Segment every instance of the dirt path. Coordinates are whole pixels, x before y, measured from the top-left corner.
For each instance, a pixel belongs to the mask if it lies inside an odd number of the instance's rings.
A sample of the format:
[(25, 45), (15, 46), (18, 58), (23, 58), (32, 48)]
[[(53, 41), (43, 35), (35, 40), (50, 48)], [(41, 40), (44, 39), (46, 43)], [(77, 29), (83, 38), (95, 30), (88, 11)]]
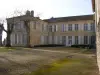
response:
[(95, 54), (88, 54), (76, 53), (73, 52), (72, 54), (72, 52), (64, 51), (50, 50), (38, 49), (34, 49), (32, 50), (41, 51), (49, 52), (56, 53), (62, 53), (67, 54), (65, 53), (69, 54), (74, 55), (84, 56), (90, 58), (95, 56)]

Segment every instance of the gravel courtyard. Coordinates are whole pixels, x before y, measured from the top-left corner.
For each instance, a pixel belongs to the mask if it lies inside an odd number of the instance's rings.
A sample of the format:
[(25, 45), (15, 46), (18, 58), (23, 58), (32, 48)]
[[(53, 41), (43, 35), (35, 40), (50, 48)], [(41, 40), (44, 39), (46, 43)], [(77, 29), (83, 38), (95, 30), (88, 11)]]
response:
[[(81, 58), (87, 57), (85, 58), (94, 59), (92, 60), (96, 59), (96, 58), (95, 54), (81, 54), (75, 53), (64, 51), (49, 50), (37, 49), (22, 49), (20, 50), (13, 50), (5, 52), (0, 52), (0, 75), (20, 75), (24, 73), (29, 73), (36, 70), (40, 68), (40, 66), (47, 64), (49, 64), (57, 60), (65, 58), (70, 58), (74, 57), (72, 58), (78, 58), (76, 57)], [(96, 67), (97, 65), (96, 64), (96, 60), (94, 61), (95, 65)], [(96, 74), (99, 72), (97, 71), (96, 72)], [(97, 66), (96, 68), (96, 69), (97, 70)]]

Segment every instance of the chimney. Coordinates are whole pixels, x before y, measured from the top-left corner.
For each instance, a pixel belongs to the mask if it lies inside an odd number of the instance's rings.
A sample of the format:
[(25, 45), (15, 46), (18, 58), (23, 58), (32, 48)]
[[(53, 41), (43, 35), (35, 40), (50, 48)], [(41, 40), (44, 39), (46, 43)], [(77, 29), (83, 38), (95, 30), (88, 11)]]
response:
[(31, 16), (34, 17), (34, 11), (32, 9), (31, 13)]
[(28, 9), (26, 12), (27, 17), (28, 16), (30, 16), (30, 11)]

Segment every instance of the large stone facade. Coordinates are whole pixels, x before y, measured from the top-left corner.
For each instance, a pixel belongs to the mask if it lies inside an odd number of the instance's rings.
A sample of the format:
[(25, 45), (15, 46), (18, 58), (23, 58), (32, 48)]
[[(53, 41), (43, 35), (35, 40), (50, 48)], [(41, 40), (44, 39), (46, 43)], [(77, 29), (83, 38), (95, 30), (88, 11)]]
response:
[(16, 17), (7, 19), (7, 21), (10, 25), (11, 22), (14, 22), (14, 27), (11, 37), (11, 45), (14, 46), (26, 46), (27, 44), (27, 36), (28, 38), (27, 32), (25, 28), (25, 21), (28, 21), (28, 24), (30, 28), (30, 34), (29, 32), (30, 38), (30, 44), (32, 47), (36, 45), (40, 45), (55, 44), (61, 44), (67, 46), (82, 44), (95, 44), (95, 25), (93, 19), (93, 15), (86, 15), (78, 16), (66, 17), (58, 18), (54, 18), (43, 20), (42, 20), (37, 17), (32, 16), (29, 11), (27, 14), (26, 12), (26, 15)]

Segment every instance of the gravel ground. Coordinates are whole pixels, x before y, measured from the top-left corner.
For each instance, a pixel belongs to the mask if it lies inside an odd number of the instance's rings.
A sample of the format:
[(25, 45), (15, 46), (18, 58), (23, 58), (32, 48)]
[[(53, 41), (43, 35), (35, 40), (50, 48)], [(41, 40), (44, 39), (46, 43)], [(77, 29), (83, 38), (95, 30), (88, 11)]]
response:
[(0, 52), (0, 75), (20, 75), (20, 74), (29, 72), (34, 71), (40, 67), (42, 65), (48, 64), (52, 62), (53, 61), (67, 57), (71, 57), (72, 56), (76, 57), (80, 57), (80, 58), (85, 56), (89, 57), (89, 56), (90, 55), (91, 59), (92, 58), (96, 57), (94, 56), (96, 55), (91, 54), (88, 55), (80, 55), (72, 53), (70, 53), (62, 51), (51, 51), (49, 50), (45, 51), (47, 50), (37, 49), (28, 49), (30, 50), (26, 49), (28, 50), (17, 50), (6, 52)]

